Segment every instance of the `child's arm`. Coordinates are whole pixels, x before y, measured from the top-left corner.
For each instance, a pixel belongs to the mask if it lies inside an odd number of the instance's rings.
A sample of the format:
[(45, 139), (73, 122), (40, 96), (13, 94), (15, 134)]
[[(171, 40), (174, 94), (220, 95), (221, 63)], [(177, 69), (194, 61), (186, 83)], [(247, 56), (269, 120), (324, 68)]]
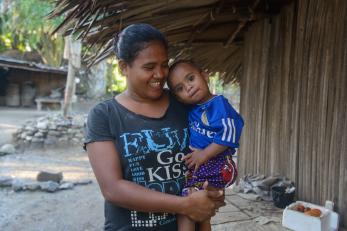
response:
[(190, 153), (183, 158), (183, 160), (185, 160), (187, 166), (190, 168), (194, 167), (194, 171), (197, 171), (199, 167), (213, 157), (214, 157), (226, 150), (228, 147), (216, 143), (212, 143), (203, 149), (197, 149), (191, 148), (194, 152)]

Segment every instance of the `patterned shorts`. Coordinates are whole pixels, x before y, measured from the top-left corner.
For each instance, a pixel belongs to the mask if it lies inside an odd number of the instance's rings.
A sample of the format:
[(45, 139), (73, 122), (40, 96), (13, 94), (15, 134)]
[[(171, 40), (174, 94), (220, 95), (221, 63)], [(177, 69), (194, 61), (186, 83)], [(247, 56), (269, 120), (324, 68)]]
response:
[(224, 152), (211, 159), (205, 164), (200, 166), (198, 170), (193, 175), (194, 169), (189, 169), (186, 174), (186, 183), (182, 191), (182, 196), (188, 196), (190, 189), (201, 190), (203, 185), (205, 181), (208, 181), (209, 186), (212, 186), (216, 188), (225, 188), (229, 186), (234, 183), (236, 179), (238, 174), (237, 170), (236, 165), (232, 159), (230, 152)]

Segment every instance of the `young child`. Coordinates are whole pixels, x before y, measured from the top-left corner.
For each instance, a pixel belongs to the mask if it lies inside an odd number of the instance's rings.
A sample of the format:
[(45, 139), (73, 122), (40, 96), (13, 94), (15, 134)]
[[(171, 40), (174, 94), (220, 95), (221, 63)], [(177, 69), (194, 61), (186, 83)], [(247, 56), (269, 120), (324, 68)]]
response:
[[(193, 152), (183, 157), (188, 169), (186, 183), (181, 195), (185, 196), (203, 188), (205, 181), (208, 182), (208, 190), (216, 190), (223, 189), (231, 185), (236, 180), (237, 174), (237, 169), (231, 157), (239, 146), (239, 140), (244, 123), (241, 117), (222, 95), (214, 95), (209, 91), (208, 84), (208, 74), (200, 69), (196, 64), (188, 60), (180, 60), (171, 65), (168, 77), (168, 85), (170, 89), (180, 101), (186, 104), (192, 105), (189, 116), (190, 146)], [(195, 230), (195, 224), (188, 217), (178, 216), (178, 226), (179, 230)], [(199, 224), (200, 230), (212, 230), (209, 220)]]

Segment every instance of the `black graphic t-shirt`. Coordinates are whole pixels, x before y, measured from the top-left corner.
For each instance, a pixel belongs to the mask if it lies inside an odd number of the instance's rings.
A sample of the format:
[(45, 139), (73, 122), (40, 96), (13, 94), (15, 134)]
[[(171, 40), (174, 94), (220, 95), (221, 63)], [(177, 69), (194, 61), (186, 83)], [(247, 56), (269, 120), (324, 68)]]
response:
[[(123, 176), (125, 179), (158, 191), (172, 194), (179, 195), (184, 182), (184, 174), (185, 168), (182, 158), (188, 151), (189, 140), (188, 133), (187, 109), (170, 95), (170, 104), (165, 114), (162, 118), (151, 118), (136, 114), (130, 111), (113, 99), (105, 101), (95, 106), (89, 113), (86, 130), (86, 139), (85, 143), (110, 140), (114, 142), (121, 159)], [(177, 230), (176, 219), (174, 215), (166, 213), (146, 213), (128, 210), (117, 206), (105, 200), (105, 230), (170, 230)]]

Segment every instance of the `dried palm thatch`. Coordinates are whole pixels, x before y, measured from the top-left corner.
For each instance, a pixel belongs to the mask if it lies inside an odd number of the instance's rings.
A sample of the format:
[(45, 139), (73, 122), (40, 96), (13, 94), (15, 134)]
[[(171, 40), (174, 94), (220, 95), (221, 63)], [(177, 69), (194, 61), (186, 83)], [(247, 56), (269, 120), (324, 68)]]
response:
[(88, 59), (90, 63), (95, 63), (109, 56), (112, 51), (112, 39), (120, 30), (130, 24), (142, 22), (151, 24), (163, 32), (167, 36), (170, 46), (170, 58), (192, 58), (198, 63), (211, 72), (219, 72), (223, 74), (225, 83), (236, 80), (242, 71), (242, 42), (245, 29), (253, 22), (278, 12), (282, 5), (291, 1), (289, 0), (165, 0), (160, 1), (150, 0), (73, 0), (58, 0), (55, 9), (50, 15), (50, 17), (65, 15), (65, 20), (52, 32), (62, 31), (64, 35), (75, 34), (78, 39), (82, 39), (91, 46), (95, 46), (99, 52)]

